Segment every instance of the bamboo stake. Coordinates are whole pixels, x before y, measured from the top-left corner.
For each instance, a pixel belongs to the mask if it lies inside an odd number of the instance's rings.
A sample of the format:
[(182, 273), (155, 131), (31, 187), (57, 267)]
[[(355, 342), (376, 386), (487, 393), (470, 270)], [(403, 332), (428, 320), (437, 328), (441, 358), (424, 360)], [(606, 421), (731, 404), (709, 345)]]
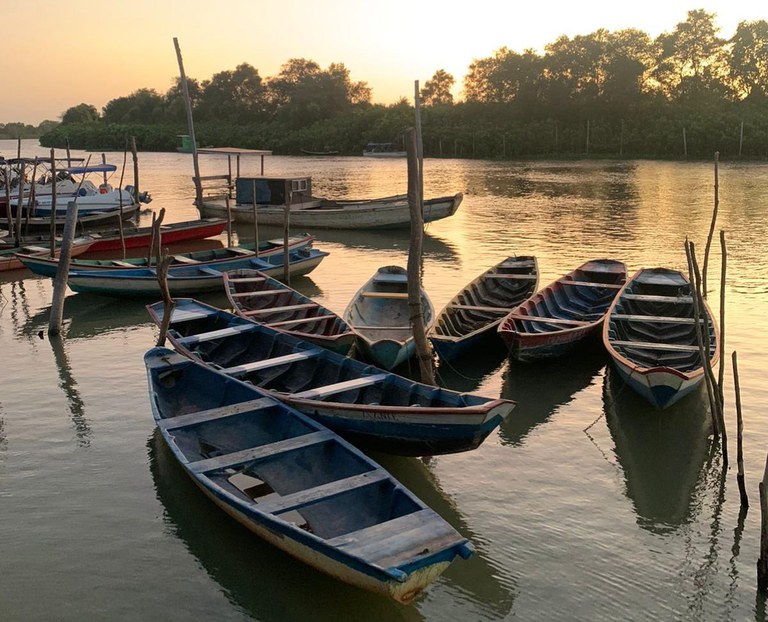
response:
[(257, 215), (256, 181), (253, 179), (252, 184), (253, 215), (254, 223), (254, 236), (255, 252), (257, 258), (259, 255), (259, 231)]
[(703, 282), (702, 289), (704, 298), (707, 298), (707, 278), (710, 250), (717, 219), (719, 203), (719, 177), (718, 173), (719, 157), (719, 152), (715, 152), (714, 159), (714, 206), (710, 228), (705, 248), (702, 270), (702, 276)]
[[(30, 218), (35, 207), (35, 188), (36, 186), (35, 181), (38, 162), (38, 158), (35, 156), (33, 167), (29, 197), (27, 203), (27, 209), (25, 217), (25, 221), (27, 232), (28, 232)], [(21, 198), (18, 203), (20, 210), (21, 208)], [(22, 189), (20, 185), (20, 197), (21, 195)]]
[(188, 130), (192, 147), (192, 154), (194, 171), (195, 193), (196, 198), (195, 203), (198, 208), (202, 208), (202, 183), (200, 179), (199, 159), (193, 119), (191, 102), (189, 94), (189, 89), (184, 67), (178, 39), (174, 36), (173, 40), (177, 58), (180, 74), (180, 79), (185, 105), (188, 126)]
[(56, 165), (54, 149), (50, 149), (51, 165), (50, 171), (52, 177), (51, 188), (51, 205), (50, 228), (49, 236), (50, 238), (50, 254), (51, 258), (55, 258), (55, 253), (56, 243), (55, 239), (56, 227), (55, 223), (56, 215), (57, 192), (56, 175)]
[(21, 143), (22, 141), (21, 136), (18, 136), (17, 139), (17, 159), (20, 159), (21, 157)]
[(749, 508), (749, 502), (745, 484), (745, 479), (743, 459), (743, 424), (742, 409), (738, 368), (737, 351), (732, 352), (732, 358), (737, 419), (737, 481), (739, 489), (741, 505), (742, 508)]
[(118, 227), (120, 238), (122, 254), (122, 258), (126, 259), (126, 248), (123, 223), (124, 214), (123, 199), (123, 187), (124, 177), (127, 160), (127, 141), (124, 150), (124, 156), (122, 166), (118, 192), (119, 192), (120, 214)]
[(135, 137), (131, 136), (130, 138), (132, 157), (133, 161), (134, 183), (134, 193), (135, 203), (139, 203), (140, 190), (139, 183), (139, 168), (137, 150), (136, 144)]
[(287, 192), (287, 199), (284, 210), (284, 230), (283, 234), (284, 240), (283, 269), (283, 281), (290, 286), (290, 270), (289, 241), (290, 212), (292, 201), (292, 191)]
[(725, 319), (726, 310), (725, 301), (726, 283), (727, 253), (725, 237), (725, 233), (722, 229), (720, 233), (721, 257), (720, 307), (720, 350), (721, 354), (718, 375), (718, 396), (722, 413), (724, 409), (724, 387), (725, 359), (724, 355), (725, 351), (725, 338), (726, 334)]
[(757, 562), (757, 578), (758, 590), (764, 593), (768, 592), (768, 496), (767, 492), (768, 480), (768, 459), (767, 459), (762, 480), (759, 484), (759, 490), (761, 514), (760, 551), (760, 556)]
[[(103, 179), (103, 184), (106, 185), (107, 183), (107, 175), (106, 170), (104, 170), (102, 175)], [(105, 153), (101, 153), (102, 165), (106, 165), (106, 157)]]

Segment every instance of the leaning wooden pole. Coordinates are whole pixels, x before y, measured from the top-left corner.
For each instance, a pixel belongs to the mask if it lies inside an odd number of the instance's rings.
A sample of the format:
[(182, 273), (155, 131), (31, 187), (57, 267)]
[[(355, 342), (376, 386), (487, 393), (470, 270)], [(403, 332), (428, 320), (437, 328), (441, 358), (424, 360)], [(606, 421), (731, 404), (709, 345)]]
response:
[(415, 129), (409, 129), (406, 133), (406, 141), (408, 180), (408, 199), (410, 214), (411, 232), (407, 267), (408, 289), (408, 303), (411, 323), (422, 382), (435, 385), (435, 379), (432, 356), (427, 338), (423, 312), (421, 290), (421, 263), (423, 239), (423, 214), (418, 185), (420, 177), (418, 169), (418, 144)]
[(761, 514), (760, 551), (760, 556), (757, 562), (757, 580), (758, 590), (764, 593), (768, 593), (768, 488), (768, 459), (767, 459), (762, 480), (759, 484), (759, 490)]
[(123, 192), (123, 186), (125, 171), (127, 160), (127, 144), (126, 144), (122, 166), (118, 192), (120, 205), (119, 208), (120, 214), (118, 227), (120, 238), (122, 254), (122, 258), (126, 259), (126, 246), (125, 242), (123, 221), (124, 217)]
[(292, 202), (292, 191), (287, 192), (287, 198), (284, 209), (284, 224), (283, 239), (284, 243), (283, 256), (283, 281), (290, 286), (290, 264), (289, 241), (290, 217), (290, 213)]
[(707, 278), (710, 250), (718, 215), (719, 201), (719, 175), (718, 171), (719, 157), (719, 152), (715, 152), (714, 159), (714, 205), (711, 223), (704, 254), (702, 269), (702, 296), (707, 299)]
[(64, 300), (66, 293), (71, 256), (71, 249), (76, 227), (78, 211), (76, 194), (74, 200), (70, 202), (67, 209), (60, 254), (53, 286), (53, 297), (48, 329), (48, 335), (60, 335), (62, 325)]
[(726, 310), (725, 301), (726, 285), (727, 253), (725, 235), (724, 231), (720, 230), (721, 260), (720, 299), (720, 349), (721, 355), (719, 364), (717, 388), (721, 414), (724, 410), (724, 389), (725, 357), (726, 329), (725, 322)]
[(732, 358), (734, 381), (734, 389), (736, 406), (737, 422), (737, 480), (740, 496), (741, 507), (746, 508), (750, 507), (745, 484), (745, 479), (743, 459), (743, 425), (742, 408), (740, 392), (740, 385), (738, 369), (737, 351), (732, 352)]
[(420, 95), (419, 81), (415, 80), (414, 87), (415, 92), (414, 97), (415, 121), (416, 148), (418, 163), (418, 176), (417, 189), (419, 194), (418, 198), (423, 220), (423, 188), (424, 184), (423, 173), (423, 138), (421, 124)]
[(191, 102), (189, 94), (189, 90), (178, 39), (175, 37), (173, 38), (180, 74), (180, 80), (185, 106), (188, 128), (188, 132), (191, 140), (195, 188), (195, 203), (198, 208), (202, 208), (202, 183), (200, 177), (200, 173), (196, 139), (193, 119)]
[(14, 231), (14, 221), (11, 209), (10, 186), (11, 167), (7, 164), (4, 169), (5, 185), (5, 195), (6, 217), (8, 224), (9, 239), (14, 239), (15, 236)]
[(51, 210), (49, 236), (50, 238), (50, 254), (51, 258), (55, 257), (56, 243), (55, 237), (56, 231), (56, 210), (57, 198), (56, 165), (54, 149), (50, 149), (51, 164), (50, 168), (51, 180)]
[(257, 199), (256, 192), (257, 194), (256, 182), (254, 179), (252, 182), (252, 199), (253, 203), (254, 237), (254, 248), (256, 257), (260, 256), (259, 255), (259, 232), (257, 210)]
[(137, 149), (135, 137), (131, 136), (130, 139), (133, 165), (134, 179), (134, 190), (133, 188), (134, 196), (134, 203), (139, 203), (140, 189), (139, 169)]

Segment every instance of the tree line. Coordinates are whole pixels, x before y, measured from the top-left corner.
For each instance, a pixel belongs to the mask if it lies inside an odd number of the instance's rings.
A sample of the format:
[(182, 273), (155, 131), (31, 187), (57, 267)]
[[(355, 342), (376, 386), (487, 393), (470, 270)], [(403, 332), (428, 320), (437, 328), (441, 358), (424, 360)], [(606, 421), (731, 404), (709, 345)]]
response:
[[(490, 57), (473, 60), (463, 80), (463, 99), (455, 102), (451, 91), (456, 79), (441, 69), (422, 85), (421, 94), (425, 156), (494, 158), (579, 156), (670, 157), (710, 157), (715, 150), (725, 157), (768, 157), (768, 21), (742, 21), (731, 38), (721, 38), (714, 14), (700, 9), (688, 12), (686, 19), (654, 39), (636, 28), (614, 31), (599, 29), (589, 35), (562, 36), (545, 46), (543, 55), (529, 49), (518, 53), (503, 46)], [(256, 68), (246, 63), (202, 81), (187, 79), (199, 143), (268, 149), (284, 154), (330, 149), (357, 156), (367, 142), (397, 141), (413, 122), (413, 108), (404, 98), (392, 105), (371, 104), (371, 90), (365, 82), (354, 82), (344, 64), (334, 63), (324, 69), (309, 59), (290, 59), (274, 77), (262, 78)], [(164, 95), (147, 88), (112, 100), (100, 111), (85, 102), (64, 112), (61, 125), (41, 137), (43, 145), (61, 147), (68, 140), (73, 147), (121, 149), (128, 134), (135, 136), (141, 150), (174, 150), (187, 124), (178, 80)]]

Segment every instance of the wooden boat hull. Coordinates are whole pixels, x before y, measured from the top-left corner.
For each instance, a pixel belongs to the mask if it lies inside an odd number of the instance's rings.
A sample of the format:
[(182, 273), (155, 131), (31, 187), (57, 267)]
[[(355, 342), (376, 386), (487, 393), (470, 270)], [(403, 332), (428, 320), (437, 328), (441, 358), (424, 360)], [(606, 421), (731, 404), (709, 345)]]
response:
[[(364, 447), (398, 455), (420, 456), (466, 451), (476, 448), (514, 409), (515, 404), (507, 400), (498, 400), (431, 387), (316, 347), (309, 343), (191, 299), (176, 300), (168, 336), (176, 350), (273, 392), (274, 396)], [(147, 307), (151, 317), (159, 325), (163, 320), (164, 304), (156, 303)]]
[(626, 266), (621, 262), (608, 259), (601, 259), (587, 262), (539, 291), (527, 300), (511, 310), (498, 326), (498, 332), (508, 347), (510, 357), (521, 362), (549, 359), (561, 356), (585, 344), (589, 339), (597, 336), (611, 304), (626, 280)]
[[(694, 327), (693, 301), (690, 295), (690, 283), (682, 272), (662, 268), (638, 270), (620, 292), (609, 311), (603, 331), (603, 342), (620, 377), (634, 390), (657, 408), (664, 409), (674, 404), (695, 390), (704, 378), (704, 369), (701, 363)], [(711, 310), (705, 301), (704, 308), (709, 324), (709, 341), (706, 345), (712, 366), (716, 365), (720, 355), (719, 333), (713, 319)]]
[[(27, 246), (21, 248), (19, 253), (15, 253), (15, 249), (4, 250), (0, 251), (0, 272), (26, 268), (19, 255), (24, 250), (28, 253), (34, 252), (44, 258), (50, 258), (48, 250), (41, 246)], [(88, 251), (93, 242), (93, 238), (87, 237), (75, 239), (71, 247), (71, 256), (74, 257), (83, 254)], [(59, 258), (61, 251), (60, 244), (55, 250), (55, 257)], [(31, 257), (36, 255), (27, 255)]]
[[(367, 201), (321, 201), (314, 207), (292, 207), (290, 214), (291, 226), (309, 230), (318, 228), (341, 229), (373, 229), (404, 228), (410, 226), (410, 213), (406, 196), (400, 196), (386, 199)], [(424, 200), (424, 222), (430, 222), (449, 217), (455, 213), (464, 197), (459, 193), (453, 196)], [(260, 225), (280, 227), (284, 226), (285, 212), (284, 206), (259, 205), (256, 217)], [(246, 223), (254, 223), (253, 207), (249, 205), (230, 207), (233, 222)], [(224, 202), (206, 201), (201, 208), (201, 215), (208, 217), (226, 217), (227, 209)]]
[[(226, 219), (219, 219), (212, 218), (161, 225), (162, 241), (163, 245), (192, 240), (203, 239), (219, 235), (226, 229), (227, 223)], [(118, 230), (108, 232), (99, 232), (94, 235), (95, 240), (89, 252), (121, 251), (123, 247)], [(151, 240), (151, 227), (144, 227), (131, 231), (124, 232), (125, 248), (148, 248)]]
[[(154, 269), (138, 269), (134, 270), (113, 270), (71, 271), (68, 278), (68, 285), (73, 291), (95, 293), (116, 296), (139, 297), (157, 297), (162, 296)], [(227, 266), (218, 265), (216, 269), (200, 266), (176, 268), (170, 268), (167, 281), (169, 290), (172, 296), (181, 296), (196, 293), (221, 290), (223, 286), (222, 270), (246, 267), (256, 268), (268, 275), (280, 278), (283, 274), (282, 255), (275, 255), (264, 259), (246, 259), (234, 260)], [(292, 277), (310, 273), (328, 253), (316, 250), (299, 249), (290, 254), (289, 273)], [(274, 260), (273, 264), (266, 264), (265, 260)]]
[(220, 508), (265, 540), (314, 568), (350, 584), (408, 603), (457, 558), (472, 555), (472, 545), (372, 460), (323, 427), (254, 388), (161, 348), (154, 348), (145, 355), (153, 416), (168, 447), (197, 486)]
[[(77, 223), (78, 228), (87, 227), (97, 227), (113, 221), (119, 221), (121, 217), (121, 210), (104, 210), (106, 211), (93, 212), (82, 216), (78, 214)], [(51, 224), (50, 217), (43, 217), (35, 216), (28, 219), (24, 218), (22, 226), (25, 231), (50, 231)], [(122, 209), (122, 219), (127, 220), (137, 216), (139, 209), (139, 205), (133, 205)], [(65, 222), (65, 217), (56, 216), (55, 221), (55, 228), (59, 230), (63, 229)], [(8, 227), (8, 222), (6, 218), (0, 218), (0, 225), (4, 227)]]
[(438, 315), (429, 331), (428, 336), (435, 350), (442, 360), (449, 360), (476, 346), (488, 337), (496, 338), (497, 327), (510, 310), (527, 299), (536, 291), (538, 284), (538, 267), (535, 257), (529, 256), (508, 257), (476, 278), (454, 296)]

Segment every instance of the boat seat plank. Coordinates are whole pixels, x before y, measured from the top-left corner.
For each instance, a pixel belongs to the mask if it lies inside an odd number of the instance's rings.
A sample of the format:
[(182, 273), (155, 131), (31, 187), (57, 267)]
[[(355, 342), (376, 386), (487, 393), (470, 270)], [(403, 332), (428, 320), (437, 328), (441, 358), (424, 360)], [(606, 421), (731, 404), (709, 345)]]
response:
[(208, 317), (212, 314), (207, 311), (194, 311), (176, 308), (174, 308), (171, 317), (171, 324), (182, 322), (186, 322), (199, 319), (203, 319)]
[(234, 283), (250, 283), (261, 282), (265, 281), (268, 277), (265, 277), (229, 277), (228, 280)]
[(326, 500), (352, 490), (387, 480), (389, 476), (382, 468), (331, 482), (280, 497), (266, 500), (262, 503), (257, 503), (256, 507), (265, 513), (278, 514), (301, 509), (303, 507), (317, 502)]
[(377, 273), (373, 278), (373, 282), (380, 283), (407, 283), (407, 275), (403, 274), (395, 274)]
[(117, 266), (118, 267), (135, 268), (138, 267), (134, 264), (125, 261), (119, 260), (110, 260), (111, 265)]
[(315, 357), (319, 355), (321, 351), (317, 349), (312, 349), (263, 360), (255, 361), (221, 369), (222, 372), (231, 375), (237, 375), (269, 368), (300, 361)]
[(295, 324), (319, 322), (319, 321), (328, 319), (332, 319), (335, 317), (332, 315), (322, 315), (306, 318), (301, 318), (290, 320), (275, 322), (265, 322), (265, 325), (271, 327), (279, 327), (295, 325)]
[(410, 326), (406, 325), (396, 326), (382, 326), (361, 324), (353, 325), (353, 328), (361, 331), (374, 330), (398, 330), (400, 331), (405, 330), (409, 330)]
[[(694, 318), (684, 317), (662, 316), (644, 315), (622, 314), (612, 314), (611, 319), (614, 320), (637, 322), (654, 322), (661, 323), (684, 324), (689, 324), (693, 325), (695, 322)], [(702, 322), (701, 318), (698, 322)]]
[(199, 267), (198, 270), (203, 273), (210, 276), (222, 277), (223, 273), (221, 271), (208, 267)]
[(698, 352), (699, 350), (698, 346), (677, 344), (631, 341), (617, 340), (608, 342), (615, 347), (623, 347), (641, 349), (647, 349), (674, 352)]
[(693, 302), (692, 296), (664, 296), (658, 295), (638, 294), (626, 293), (621, 296), (621, 300), (631, 300), (653, 302), (675, 303), (684, 304), (689, 304)]
[(219, 419), (238, 414), (258, 410), (275, 404), (275, 401), (269, 398), (259, 398), (256, 399), (201, 411), (194, 412), (159, 421), (157, 426), (162, 430), (173, 430)]
[(315, 303), (302, 303), (304, 304), (288, 305), (289, 306), (274, 307), (262, 309), (243, 311), (243, 315), (249, 316), (280, 311), (289, 311), (293, 310), (313, 308), (318, 305)]
[(227, 250), (235, 254), (244, 255), (254, 255), (255, 251), (239, 247), (228, 247)]
[(556, 318), (524, 315), (520, 314), (511, 314), (507, 317), (517, 320), (544, 323), (549, 323), (576, 326), (585, 326), (591, 324), (592, 322), (585, 321)]
[(361, 292), (363, 297), (375, 298), (398, 299), (408, 299), (408, 293), (392, 292)]
[(323, 386), (318, 387), (301, 392), (292, 394), (292, 397), (303, 399), (321, 399), (328, 396), (350, 390), (362, 388), (382, 382), (388, 377), (388, 374), (383, 373), (358, 378)]
[(187, 264), (198, 264), (199, 261), (183, 255), (173, 255), (172, 258), (174, 262), (182, 263)]
[(31, 245), (23, 247), (24, 252), (31, 254), (36, 254), (49, 253), (50, 249), (39, 246)]
[(245, 297), (252, 297), (259, 296), (272, 295), (281, 293), (290, 292), (290, 290), (282, 288), (284, 289), (277, 289), (265, 290), (249, 292), (240, 292), (230, 293), (230, 296), (234, 298)]
[(538, 277), (532, 274), (515, 274), (495, 273), (485, 274), (484, 278), (489, 279), (514, 280), (528, 280), (535, 281)]
[(510, 309), (507, 307), (500, 307), (480, 306), (474, 305), (454, 304), (450, 304), (447, 308), (462, 310), (469, 310), (485, 312), (500, 313), (508, 313)]
[(215, 340), (221, 338), (235, 335), (255, 329), (255, 325), (243, 324), (212, 331), (191, 335), (177, 340), (182, 346), (194, 345), (203, 342)]
[(316, 444), (334, 440), (335, 435), (326, 429), (271, 443), (189, 463), (188, 467), (194, 473), (199, 474), (232, 467), (242, 464), (274, 456), (279, 454), (297, 450)]
[(621, 289), (623, 286), (623, 284), (619, 284), (603, 283), (587, 281), (561, 280), (559, 282), (565, 285), (584, 286), (589, 287), (611, 289)]

